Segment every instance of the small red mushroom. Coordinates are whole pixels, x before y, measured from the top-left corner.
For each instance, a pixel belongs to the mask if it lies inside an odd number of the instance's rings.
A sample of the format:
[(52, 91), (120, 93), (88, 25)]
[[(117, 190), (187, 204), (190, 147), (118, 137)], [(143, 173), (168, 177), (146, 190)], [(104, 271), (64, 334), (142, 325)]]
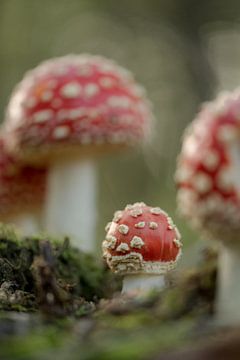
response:
[(13, 93), (7, 109), (5, 128), (11, 141), (9, 147), (10, 151), (20, 154), (25, 163), (49, 165), (48, 189), (46, 213), (46, 227), (49, 232), (59, 234), (68, 234), (83, 250), (93, 251), (96, 219), (96, 169), (93, 161), (100, 153), (108, 153), (140, 143), (148, 138), (152, 120), (151, 106), (145, 95), (144, 89), (136, 83), (131, 73), (110, 60), (98, 56), (84, 55), (71, 55), (45, 61), (33, 70), (27, 73)]
[(24, 235), (28, 235), (36, 233), (40, 231), (40, 216), (43, 205), (45, 194), (46, 174), (46, 170), (42, 169), (34, 169), (28, 166), (23, 166), (12, 156), (7, 153), (6, 148), (6, 140), (1, 135), (0, 140), (0, 221), (14, 224), (22, 231)]
[(124, 275), (123, 286), (122, 293), (132, 293), (145, 292), (155, 288), (160, 289), (165, 285), (164, 274), (173, 269), (174, 269), (181, 254), (181, 250), (182, 244), (180, 240), (181, 236), (177, 228), (167, 213), (158, 207), (150, 207), (142, 202), (131, 205), (127, 205), (124, 210), (115, 212), (114, 218), (106, 227), (107, 235), (102, 245), (103, 255), (112, 272)]
[(224, 323), (240, 322), (239, 308), (240, 298), (240, 287), (239, 283), (240, 269), (240, 244), (239, 240), (240, 232), (240, 118), (240, 92), (238, 88), (236, 91), (221, 94), (213, 101), (204, 105), (202, 109), (188, 129), (184, 137), (182, 149), (178, 161), (176, 176), (178, 191), (178, 207), (181, 213), (196, 227), (204, 232), (206, 236), (221, 241), (221, 247), (219, 265), (219, 289), (216, 309), (218, 321)]

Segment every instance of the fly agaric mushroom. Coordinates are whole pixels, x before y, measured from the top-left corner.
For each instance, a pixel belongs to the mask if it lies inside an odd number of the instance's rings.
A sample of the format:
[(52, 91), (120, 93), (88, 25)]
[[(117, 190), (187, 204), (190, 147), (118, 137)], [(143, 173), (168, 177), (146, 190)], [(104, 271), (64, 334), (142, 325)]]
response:
[(182, 150), (178, 160), (176, 179), (178, 190), (178, 206), (181, 213), (196, 227), (204, 232), (207, 236), (221, 241), (221, 247), (219, 263), (219, 285), (216, 310), (219, 322), (226, 323), (240, 322), (239, 308), (240, 300), (240, 286), (239, 282), (240, 270), (240, 175), (240, 91), (236, 90), (232, 92), (220, 94), (215, 101), (206, 104), (193, 123), (187, 130), (183, 142)]
[(23, 168), (16, 159), (7, 153), (6, 148), (6, 140), (2, 137), (0, 137), (0, 221), (11, 223), (18, 227), (23, 233), (25, 235), (31, 235), (40, 231), (40, 209), (42, 208), (45, 194), (46, 170), (42, 169), (34, 169), (27, 166)]
[(148, 137), (152, 115), (148, 101), (145, 97), (143, 88), (136, 83), (130, 73), (113, 62), (99, 56), (83, 55), (71, 55), (46, 61), (28, 73), (14, 91), (7, 110), (5, 129), (11, 138), (10, 151), (19, 152), (25, 162), (33, 165), (40, 164), (49, 165), (48, 188), (46, 214), (46, 227), (49, 232), (70, 235), (75, 243), (84, 250), (90, 251), (94, 250), (94, 238), (96, 219), (96, 170), (93, 159), (100, 153), (106, 153), (138, 143)]
[(169, 271), (174, 269), (181, 254), (181, 250), (182, 244), (180, 240), (181, 236), (177, 228), (167, 213), (158, 207), (150, 207), (142, 202), (131, 205), (127, 205), (124, 210), (115, 212), (114, 218), (106, 227), (107, 235), (102, 245), (103, 255), (112, 271), (119, 274), (124, 275), (123, 286), (122, 293), (132, 294), (146, 292), (155, 288), (159, 290), (165, 285), (164, 275)]

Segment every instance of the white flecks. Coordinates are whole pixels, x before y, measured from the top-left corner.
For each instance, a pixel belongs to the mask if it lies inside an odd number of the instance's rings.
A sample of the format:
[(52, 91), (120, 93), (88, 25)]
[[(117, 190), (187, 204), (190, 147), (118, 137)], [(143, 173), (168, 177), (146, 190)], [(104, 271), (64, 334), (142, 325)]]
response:
[(220, 126), (218, 130), (217, 137), (219, 141), (224, 142), (230, 142), (236, 139), (239, 135), (238, 136), (238, 131), (236, 127), (234, 126), (229, 125), (225, 124), (225, 125)]
[(51, 110), (43, 110), (36, 112), (33, 116), (34, 123), (35, 122), (39, 123), (43, 122), (48, 121), (52, 118), (53, 114), (53, 111)]
[(41, 99), (43, 102), (47, 102), (49, 101), (53, 98), (53, 94), (54, 95), (52, 91), (48, 90), (44, 91), (41, 95)]
[(118, 230), (121, 234), (125, 235), (128, 234), (129, 230), (129, 227), (127, 225), (123, 224), (122, 224), (118, 226)]
[(51, 103), (52, 107), (55, 108), (60, 108), (61, 107), (63, 102), (62, 101), (60, 98), (58, 98), (54, 99)]
[(117, 242), (117, 238), (115, 236), (111, 235), (107, 235), (106, 240), (106, 241), (108, 244), (108, 248), (113, 249), (115, 248)]
[(178, 239), (174, 239), (173, 242), (178, 248), (181, 248), (183, 246), (182, 242)]
[(26, 108), (31, 108), (35, 107), (37, 103), (37, 99), (33, 97), (30, 97), (24, 101), (24, 106), (28, 107)]
[(221, 168), (223, 169), (219, 171), (217, 178), (217, 184), (221, 190), (229, 191), (232, 187), (231, 177), (228, 170), (224, 168)]
[(143, 202), (137, 202), (133, 204), (134, 209), (136, 207), (143, 207), (147, 205)]
[(171, 230), (175, 228), (175, 226), (171, 217), (169, 216), (167, 216), (168, 228), (168, 229), (172, 229)]
[(109, 97), (108, 101), (107, 101), (110, 106), (114, 107), (127, 108), (131, 105), (131, 101), (128, 97), (124, 96), (112, 96), (110, 97)]
[(143, 214), (143, 210), (140, 208), (135, 207), (131, 210), (130, 211), (130, 215), (133, 217), (137, 217)]
[(80, 84), (76, 82), (71, 82), (69, 83), (68, 83), (61, 88), (61, 93), (63, 97), (68, 98), (74, 98), (78, 97), (81, 93), (82, 92), (82, 88)]
[(191, 167), (186, 164), (184, 164), (184, 165), (180, 163), (175, 175), (175, 178), (177, 182), (183, 182), (188, 181), (191, 177), (193, 172), (191, 168)]
[(219, 164), (219, 160), (220, 160), (218, 152), (215, 150), (211, 150), (206, 153), (203, 160), (204, 166), (209, 170), (215, 170)]
[(121, 220), (123, 216), (123, 212), (121, 211), (116, 211), (114, 214), (113, 221), (116, 222), (120, 221)]
[(88, 97), (92, 97), (96, 95), (99, 91), (99, 88), (97, 84), (93, 83), (91, 83), (87, 84), (84, 88), (84, 94)]
[(105, 227), (105, 231), (108, 232), (111, 226), (112, 222), (108, 222), (106, 226)]
[(137, 228), (144, 228), (145, 226), (145, 222), (143, 221), (141, 222), (139, 222), (134, 225), (136, 229)]
[(110, 77), (108, 77), (104, 76), (106, 77), (101, 77), (99, 80), (99, 84), (104, 88), (109, 88), (113, 87), (114, 83), (114, 79)]
[(53, 71), (55, 71), (53, 72), (57, 75), (66, 75), (68, 72), (68, 67), (64, 65), (60, 66), (56, 66)]
[(78, 74), (83, 77), (87, 77), (91, 76), (93, 71), (91, 67), (92, 66), (90, 66), (86, 64), (85, 65), (81, 65), (78, 70)]
[(92, 143), (92, 136), (90, 134), (86, 133), (81, 135), (81, 139), (80, 140), (82, 145), (87, 145)]
[(65, 126), (58, 126), (53, 132), (53, 138), (58, 139), (62, 139), (68, 137), (69, 133), (70, 135), (70, 131), (69, 127)]
[(129, 247), (127, 243), (120, 243), (120, 244), (116, 249), (117, 252), (121, 252), (124, 253), (128, 251), (129, 251)]
[(125, 210), (131, 210), (135, 207), (131, 204), (127, 204), (129, 205), (126, 205)]
[(123, 132), (117, 131), (119, 132), (112, 133), (109, 137), (109, 142), (112, 144), (116, 144), (123, 143), (126, 139), (126, 134)]
[(150, 211), (153, 215), (158, 215), (163, 214), (163, 210), (162, 209), (158, 207), (153, 207), (155, 208), (151, 208)]
[(88, 111), (84, 108), (75, 108), (77, 109), (73, 109), (69, 110), (68, 118), (71, 120), (75, 120), (85, 115), (86, 115), (86, 111)]
[(140, 249), (144, 246), (144, 242), (141, 237), (135, 236), (134, 236), (131, 241), (130, 244), (130, 245), (132, 248), (136, 248)]
[(211, 177), (204, 173), (199, 173), (194, 176), (193, 181), (194, 186), (198, 192), (202, 194), (207, 192), (211, 189), (212, 185), (212, 182)]
[(155, 222), (149, 222), (149, 228), (154, 230), (158, 228), (158, 224)]

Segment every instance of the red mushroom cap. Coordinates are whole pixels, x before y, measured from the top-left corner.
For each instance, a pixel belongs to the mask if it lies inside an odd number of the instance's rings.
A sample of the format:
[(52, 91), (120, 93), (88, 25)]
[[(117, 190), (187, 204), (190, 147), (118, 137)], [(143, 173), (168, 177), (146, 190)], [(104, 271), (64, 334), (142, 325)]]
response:
[(32, 211), (39, 208), (44, 201), (46, 177), (46, 170), (42, 169), (35, 169), (28, 167), (21, 167), (17, 160), (11, 156), (6, 151), (6, 141), (0, 136), (0, 221), (8, 221), (12, 217), (19, 214)]
[(25, 161), (33, 158), (40, 159), (44, 156), (45, 161), (62, 151), (66, 153), (67, 149), (71, 151), (76, 150), (76, 145), (85, 145), (98, 146), (95, 152), (99, 152), (100, 145), (109, 148), (132, 144), (148, 138), (152, 119), (151, 106), (149, 102), (145, 97), (145, 90), (135, 82), (131, 73), (109, 60), (98, 56), (84, 55), (70, 55), (45, 61), (34, 69), (26, 74), (13, 93), (8, 106), (6, 115), (5, 128), (11, 135), (11, 150), (20, 151)]
[(102, 246), (103, 250), (103, 255), (109, 266), (114, 272), (123, 274), (140, 273), (163, 274), (175, 267), (181, 253), (181, 249), (180, 234), (176, 227), (173, 223), (171, 218), (162, 210), (158, 207), (154, 208), (148, 206), (143, 203), (136, 203), (132, 205), (127, 205), (123, 211), (117, 211), (114, 216), (112, 222), (107, 225), (106, 229), (107, 233), (106, 238), (103, 242)]
[(215, 101), (205, 104), (195, 120), (187, 130), (184, 139), (181, 153), (178, 160), (176, 179), (178, 190), (178, 206), (180, 211), (194, 226), (206, 231), (214, 237), (225, 236), (226, 231), (233, 234), (235, 229), (240, 229), (240, 197), (239, 188), (234, 180), (234, 173), (240, 170), (234, 161), (231, 150), (239, 142), (240, 136), (240, 91), (236, 90), (231, 93), (223, 93), (219, 95)]

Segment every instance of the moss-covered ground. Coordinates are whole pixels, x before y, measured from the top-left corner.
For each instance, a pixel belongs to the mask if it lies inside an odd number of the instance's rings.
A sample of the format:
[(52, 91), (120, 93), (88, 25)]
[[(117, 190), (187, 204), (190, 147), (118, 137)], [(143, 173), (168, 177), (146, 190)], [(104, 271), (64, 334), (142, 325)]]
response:
[(109, 273), (103, 264), (91, 256), (72, 248), (68, 240), (58, 241), (42, 236), (31, 238), (19, 238), (11, 228), (0, 227), (0, 274), (1, 278), (0, 297), (0, 359), (32, 359), (59, 359), (107, 360), (138, 359), (153, 359), (166, 352), (176, 350), (204, 339), (208, 323), (214, 312), (214, 304), (216, 281), (216, 254), (209, 250), (204, 251), (202, 263), (191, 271), (169, 279), (170, 287), (161, 293), (152, 293), (148, 297), (135, 299), (123, 298), (117, 291), (119, 287), (119, 280)]

